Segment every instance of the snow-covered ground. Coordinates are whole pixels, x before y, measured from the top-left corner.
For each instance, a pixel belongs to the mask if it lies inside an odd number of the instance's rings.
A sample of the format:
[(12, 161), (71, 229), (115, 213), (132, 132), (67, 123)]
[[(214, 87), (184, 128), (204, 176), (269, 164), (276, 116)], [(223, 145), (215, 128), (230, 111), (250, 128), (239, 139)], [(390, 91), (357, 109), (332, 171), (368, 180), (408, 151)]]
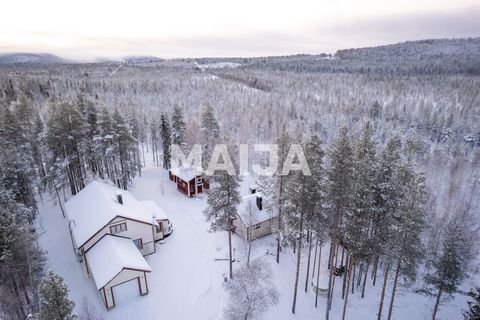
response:
[[(63, 218), (59, 208), (46, 204), (40, 208), (40, 221), (45, 231), (40, 238), (40, 244), (48, 253), (48, 267), (64, 277), (70, 290), (70, 296), (79, 307), (85, 296), (107, 320), (138, 319), (180, 319), (193, 320), (222, 319), (222, 311), (228, 299), (223, 286), (224, 277), (228, 271), (228, 262), (220, 259), (227, 257), (227, 232), (210, 233), (202, 211), (207, 203), (205, 197), (188, 198), (178, 192), (175, 185), (168, 180), (167, 172), (160, 168), (148, 166), (143, 171), (142, 177), (137, 177), (131, 192), (140, 200), (153, 200), (164, 209), (173, 223), (174, 230), (171, 236), (161, 243), (157, 243), (157, 252), (145, 258), (153, 270), (148, 278), (149, 294), (143, 297), (138, 296), (138, 292), (129, 292), (129, 297), (120, 298), (115, 308), (107, 312), (91, 278), (87, 278), (73, 252), (68, 230), (67, 220)], [(291, 314), (291, 309), (295, 271), (295, 255), (289, 250), (281, 256), (281, 264), (275, 264), (275, 241), (270, 235), (254, 242), (252, 256), (262, 259), (271, 264), (274, 275), (274, 282), (280, 295), (279, 303), (270, 309), (264, 318), (269, 320), (298, 319), (323, 319), (325, 312), (325, 299), (320, 297), (318, 309), (314, 307), (315, 296), (310, 287), (306, 294), (304, 290), (306, 267), (306, 255), (303, 256), (299, 285), (296, 315)], [(430, 319), (433, 301), (401, 287), (396, 298), (394, 319)], [(372, 287), (370, 280), (366, 292), (366, 299), (361, 299), (358, 293), (350, 296), (347, 313), (347, 319), (371, 319), (375, 317), (381, 288), (379, 279), (376, 287)], [(457, 299), (441, 307), (438, 319), (461, 319), (461, 310), (466, 308), (466, 298), (457, 296)], [(343, 303), (340, 297), (341, 287), (341, 279), (337, 277), (331, 319), (340, 319)], [(245, 247), (241, 239), (235, 236), (234, 240), (236, 267), (244, 260)], [(328, 249), (326, 245), (322, 251), (322, 275), (326, 277), (326, 265)], [(387, 311), (390, 296), (387, 294), (384, 310)], [(466, 283), (466, 288), (473, 286), (473, 283)]]

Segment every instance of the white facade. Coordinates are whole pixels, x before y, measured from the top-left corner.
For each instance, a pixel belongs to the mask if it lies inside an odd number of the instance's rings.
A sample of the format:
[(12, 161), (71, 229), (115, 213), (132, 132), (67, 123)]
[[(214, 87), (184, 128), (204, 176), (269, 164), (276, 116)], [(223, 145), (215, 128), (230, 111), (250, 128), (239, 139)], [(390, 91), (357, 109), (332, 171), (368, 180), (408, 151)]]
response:
[(172, 233), (172, 225), (165, 213), (152, 201), (137, 201), (130, 192), (99, 182), (93, 182), (66, 203), (66, 210), (69, 221), (70, 232), (75, 253), (82, 257), (82, 264), (88, 276), (92, 277), (101, 295), (107, 310), (115, 307), (115, 288), (124, 285), (122, 289), (131, 290), (133, 281), (138, 282), (138, 291), (140, 295), (148, 294), (147, 273), (151, 272), (150, 267), (143, 257), (155, 252), (155, 241), (160, 240)]

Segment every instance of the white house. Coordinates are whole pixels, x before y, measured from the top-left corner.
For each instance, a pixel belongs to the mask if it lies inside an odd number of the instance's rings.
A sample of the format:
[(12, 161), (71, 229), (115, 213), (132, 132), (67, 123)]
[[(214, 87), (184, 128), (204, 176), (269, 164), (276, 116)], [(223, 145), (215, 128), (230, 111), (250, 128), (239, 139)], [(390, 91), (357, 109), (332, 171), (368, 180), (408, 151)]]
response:
[(269, 208), (266, 208), (263, 202), (263, 198), (261, 193), (254, 190), (256, 189), (251, 189), (251, 194), (243, 197), (240, 205), (238, 209), (238, 215), (233, 221), (234, 232), (246, 240), (253, 240), (272, 233), (273, 229), (278, 223), (278, 219), (277, 215), (273, 214)]
[(105, 234), (86, 254), (91, 274), (96, 286), (100, 293), (107, 309), (112, 309), (115, 305), (115, 288), (121, 285), (127, 285), (132, 282), (134, 288), (138, 286), (139, 295), (144, 295), (148, 294), (148, 290), (147, 273), (151, 272), (150, 267), (131, 239), (120, 237), (115, 235)]
[[(155, 241), (162, 239), (172, 233), (172, 226), (168, 218), (162, 209), (152, 201), (139, 201), (129, 192), (101, 182), (94, 181), (67, 202), (65, 206), (67, 215), (69, 219), (69, 227), (74, 251), (80, 258), (87, 274), (93, 277), (97, 286), (102, 285), (103, 299), (108, 310), (115, 305), (113, 294), (110, 288), (118, 283), (115, 279), (119, 277), (125, 282), (138, 278), (140, 284), (140, 292), (144, 294), (148, 293), (146, 275), (150, 270), (147, 263), (145, 268), (143, 256), (156, 252)], [(113, 274), (125, 260), (120, 257), (124, 254), (119, 249), (109, 250), (113, 248), (125, 248), (130, 251), (133, 246), (138, 256), (142, 257), (143, 261), (138, 260), (134, 266), (124, 265), (121, 274), (115, 274), (114, 278), (109, 279), (108, 284), (114, 284), (105, 289), (106, 283), (97, 280), (99, 272), (92, 269), (100, 270), (103, 260), (99, 258), (99, 252), (105, 252), (110, 251), (118, 256), (116, 262), (120, 261), (118, 265), (113, 265), (107, 259), (103, 269), (109, 269), (109, 275)], [(117, 239), (128, 239), (122, 242)], [(126, 241), (132, 245), (125, 245)]]

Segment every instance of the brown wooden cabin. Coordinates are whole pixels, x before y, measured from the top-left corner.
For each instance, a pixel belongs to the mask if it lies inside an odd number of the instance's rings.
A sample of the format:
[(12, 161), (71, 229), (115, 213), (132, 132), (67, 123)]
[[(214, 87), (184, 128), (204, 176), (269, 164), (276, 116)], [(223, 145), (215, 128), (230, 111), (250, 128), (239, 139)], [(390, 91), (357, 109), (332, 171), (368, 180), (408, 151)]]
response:
[(203, 176), (199, 171), (192, 167), (182, 167), (170, 170), (169, 171), (169, 179), (177, 184), (177, 189), (181, 192), (189, 197), (193, 197), (199, 193), (201, 193), (205, 190), (209, 189), (209, 182)]

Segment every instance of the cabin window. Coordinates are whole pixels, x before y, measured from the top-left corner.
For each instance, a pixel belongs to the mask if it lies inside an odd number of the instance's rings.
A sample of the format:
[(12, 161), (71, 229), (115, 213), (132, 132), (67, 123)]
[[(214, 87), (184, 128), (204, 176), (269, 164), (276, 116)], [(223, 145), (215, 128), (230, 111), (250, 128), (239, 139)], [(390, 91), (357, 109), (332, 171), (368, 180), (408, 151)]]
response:
[(139, 250), (143, 249), (143, 242), (141, 238), (133, 240), (134, 243)]
[(156, 227), (156, 231), (157, 233), (161, 233), (163, 230), (163, 224), (162, 222), (158, 222), (158, 225)]
[(261, 226), (260, 222), (259, 224), (254, 225), (254, 229), (259, 229)]
[(111, 234), (116, 234), (127, 230), (127, 224), (125, 223), (120, 223), (122, 224), (113, 225), (115, 226), (110, 226), (110, 230)]

